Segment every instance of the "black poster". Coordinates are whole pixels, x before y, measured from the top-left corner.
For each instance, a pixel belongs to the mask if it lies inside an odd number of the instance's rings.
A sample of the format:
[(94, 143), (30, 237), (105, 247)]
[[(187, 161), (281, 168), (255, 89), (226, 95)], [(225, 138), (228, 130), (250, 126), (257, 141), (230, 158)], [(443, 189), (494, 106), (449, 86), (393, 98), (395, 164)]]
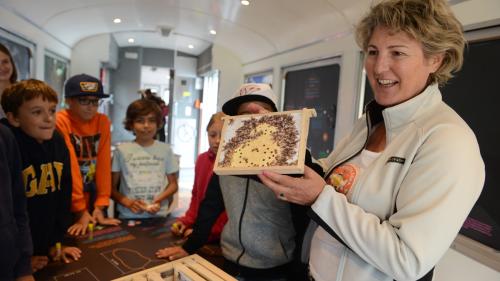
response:
[(465, 51), (464, 64), (462, 70), (442, 89), (443, 100), (455, 110), (468, 124), (474, 132), (478, 140), (482, 157), (485, 163), (486, 173), (485, 185), (479, 199), (459, 233), (497, 250), (500, 250), (500, 145), (500, 126), (498, 122), (499, 118), (496, 114), (500, 107), (500, 92), (498, 85), (500, 74), (498, 68), (500, 64), (500, 39), (469, 44)]
[(317, 117), (311, 118), (307, 146), (313, 157), (317, 159), (325, 157), (329, 155), (333, 148), (335, 128), (340, 66), (336, 64), (331, 65), (288, 72), (286, 76), (284, 104), (284, 110), (293, 110), (305, 108), (314, 108), (317, 113)]

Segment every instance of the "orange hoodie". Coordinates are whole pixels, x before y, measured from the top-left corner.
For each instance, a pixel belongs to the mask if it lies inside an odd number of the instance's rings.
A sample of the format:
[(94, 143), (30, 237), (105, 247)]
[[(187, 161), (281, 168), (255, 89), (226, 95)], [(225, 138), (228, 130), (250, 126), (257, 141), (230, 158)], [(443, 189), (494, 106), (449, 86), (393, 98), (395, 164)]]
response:
[(111, 189), (111, 172), (110, 121), (105, 115), (98, 113), (88, 122), (83, 122), (79, 119), (71, 115), (70, 111), (63, 110), (57, 113), (56, 124), (57, 129), (64, 138), (70, 154), (72, 177), (73, 186), (72, 189), (72, 212), (79, 212), (87, 209), (88, 202), (83, 190), (83, 183), (95, 181), (96, 186), (96, 197), (95, 206), (108, 206)]

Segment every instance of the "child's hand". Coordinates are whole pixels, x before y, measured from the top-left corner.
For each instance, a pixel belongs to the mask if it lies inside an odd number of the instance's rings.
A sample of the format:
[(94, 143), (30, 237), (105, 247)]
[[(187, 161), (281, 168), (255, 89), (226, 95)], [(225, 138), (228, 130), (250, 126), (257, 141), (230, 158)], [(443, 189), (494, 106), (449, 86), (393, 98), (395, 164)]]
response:
[(146, 209), (148, 213), (152, 214), (156, 214), (160, 209), (160, 203), (155, 203), (148, 205)]
[(186, 227), (181, 221), (177, 221), (173, 223), (170, 229), (171, 229), (171, 231), (174, 235), (181, 236), (185, 230), (186, 228)]
[(186, 238), (193, 232), (193, 229), (191, 228), (189, 228), (185, 230), (184, 233), (183, 237)]
[(43, 268), (47, 265), (49, 260), (47, 256), (32, 256), (31, 259), (31, 263), (32, 271), (35, 272), (42, 269)]
[(50, 254), (54, 261), (62, 260), (65, 263), (70, 263), (72, 258), (75, 261), (79, 260), (81, 256), (81, 251), (79, 248), (75, 247), (65, 247), (63, 246), (61, 250), (61, 256), (57, 256), (57, 249), (54, 247), (51, 248)]
[(170, 247), (158, 250), (155, 255), (159, 258), (164, 258), (170, 260), (170, 261), (178, 259), (189, 255), (182, 247), (178, 246), (173, 246), (175, 247)]
[(85, 210), (80, 217), (76, 223), (69, 227), (67, 232), (71, 235), (76, 235), (74, 236), (83, 235), (86, 233), (87, 227), (89, 223), (95, 223), (95, 219), (91, 216), (87, 210)]
[(121, 221), (117, 219), (112, 218), (108, 218), (104, 217), (104, 215), (102, 211), (99, 207), (95, 207), (94, 211), (93, 212), (93, 217), (95, 221), (102, 225), (117, 225), (121, 223)]
[(143, 211), (146, 211), (147, 207), (147, 204), (143, 201), (139, 199), (136, 199), (124, 198), (122, 202), (124, 206), (131, 210), (134, 213), (139, 213)]

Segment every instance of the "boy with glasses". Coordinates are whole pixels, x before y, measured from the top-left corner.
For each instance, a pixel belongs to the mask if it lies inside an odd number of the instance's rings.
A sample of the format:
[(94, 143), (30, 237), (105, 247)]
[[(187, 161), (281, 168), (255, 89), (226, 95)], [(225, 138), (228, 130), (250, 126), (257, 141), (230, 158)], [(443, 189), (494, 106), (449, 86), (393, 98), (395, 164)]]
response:
[(105, 115), (97, 112), (100, 99), (110, 96), (103, 93), (102, 83), (96, 78), (85, 74), (80, 74), (69, 78), (65, 85), (65, 98), (68, 108), (57, 113), (56, 123), (57, 129), (63, 136), (70, 153), (73, 182), (71, 211), (76, 214), (76, 222), (68, 230), (69, 234), (76, 235), (85, 234), (89, 223), (96, 223), (108, 225), (116, 225), (121, 222), (115, 219), (105, 218), (103, 211), (108, 206), (111, 192), (111, 174), (110, 121)]

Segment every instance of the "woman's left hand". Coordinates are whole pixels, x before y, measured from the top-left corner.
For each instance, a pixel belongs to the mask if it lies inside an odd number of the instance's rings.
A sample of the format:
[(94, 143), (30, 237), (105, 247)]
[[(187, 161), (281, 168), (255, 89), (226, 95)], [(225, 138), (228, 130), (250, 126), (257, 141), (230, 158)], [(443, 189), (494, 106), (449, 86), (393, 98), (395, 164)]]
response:
[(300, 178), (297, 178), (268, 171), (264, 171), (262, 174), (258, 175), (263, 184), (270, 188), (276, 195), (278, 199), (302, 205), (312, 205), (321, 192), (326, 184), (323, 178), (312, 169), (306, 166), (304, 169), (304, 176)]

